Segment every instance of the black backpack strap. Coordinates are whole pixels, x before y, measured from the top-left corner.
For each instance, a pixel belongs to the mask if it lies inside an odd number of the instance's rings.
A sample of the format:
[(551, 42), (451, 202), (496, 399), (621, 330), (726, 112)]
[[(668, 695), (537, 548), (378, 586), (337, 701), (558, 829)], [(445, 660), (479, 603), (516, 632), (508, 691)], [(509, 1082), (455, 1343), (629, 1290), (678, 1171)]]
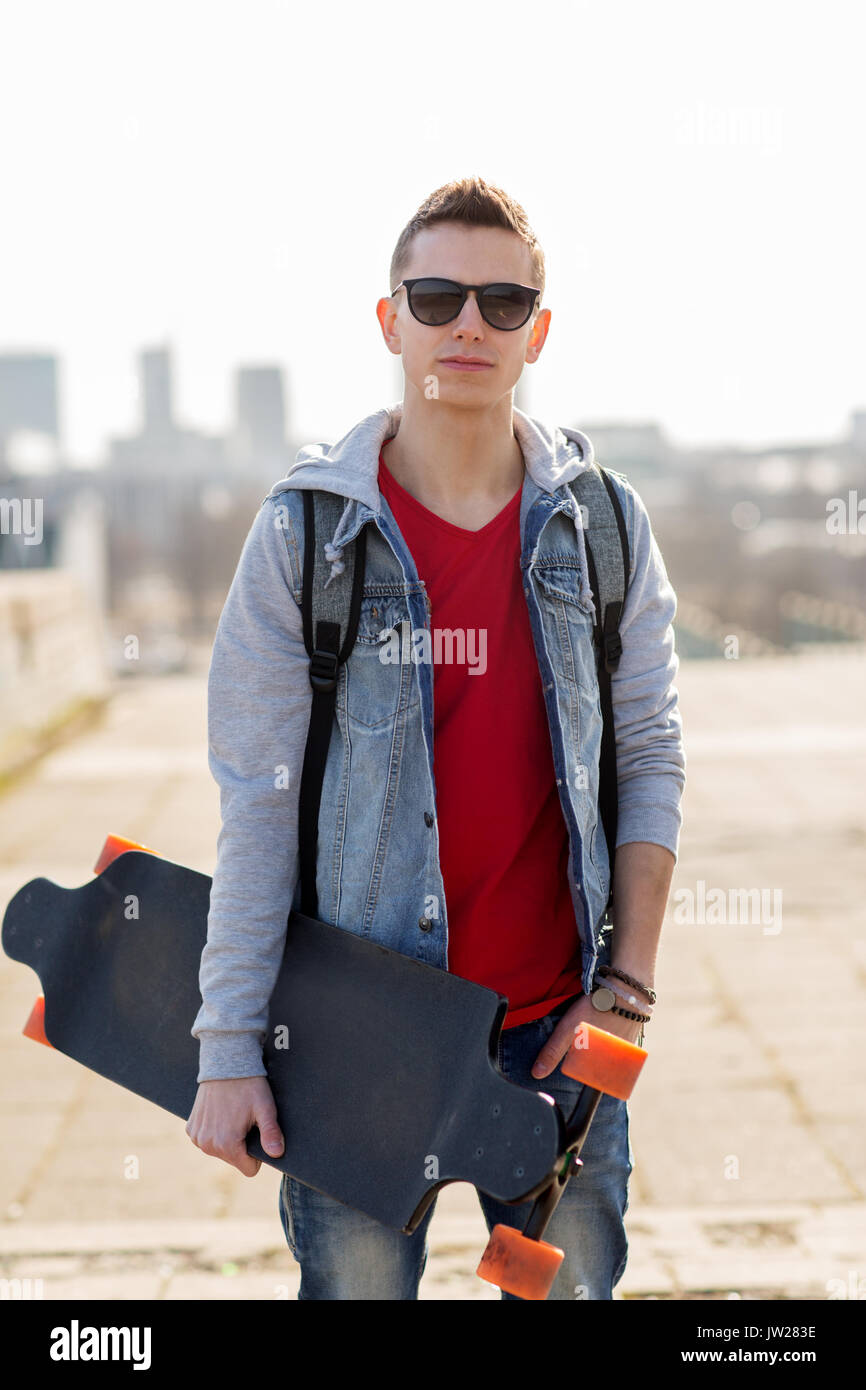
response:
[(367, 533), (365, 525), (342, 552), (343, 570), (331, 577), (331, 564), (324, 556), (323, 546), (317, 545), (317, 536), (329, 541), (335, 532), (347, 499), (325, 491), (304, 489), (304, 555), (301, 611), (305, 647), (310, 657), (309, 676), (313, 691), (310, 720), (299, 794), (299, 873), (301, 890), (300, 911), (314, 920), (318, 914), (316, 871), (319, 813), (326, 762), (335, 712), (339, 667), (347, 660), (356, 640), (364, 578)]
[(609, 909), (612, 902), (618, 813), (618, 795), (615, 733), (612, 700), (611, 675), (617, 669), (622, 651), (619, 624), (627, 593), (630, 569), (630, 556), (626, 524), (619, 498), (607, 473), (597, 462), (568, 484), (582, 509), (589, 579), (596, 610), (593, 638), (596, 649), (599, 693), (603, 722), (599, 768), (599, 809), (607, 843), (610, 871)]

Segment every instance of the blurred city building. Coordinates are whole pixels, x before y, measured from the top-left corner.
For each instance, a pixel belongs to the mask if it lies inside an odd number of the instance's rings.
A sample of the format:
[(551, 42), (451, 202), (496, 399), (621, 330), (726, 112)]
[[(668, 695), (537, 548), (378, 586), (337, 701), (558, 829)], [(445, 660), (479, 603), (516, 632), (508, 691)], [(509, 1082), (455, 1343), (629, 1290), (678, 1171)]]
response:
[[(100, 468), (72, 467), (64, 457), (59, 423), (58, 358), (48, 353), (0, 354), (0, 571), (49, 568), (74, 573), (77, 589), (104, 620), (109, 663), (122, 672), (182, 667), (184, 643), (210, 643), (245, 536), (265, 493), (288, 471), (300, 440), (292, 440), (284, 371), (276, 364), (241, 364), (233, 378), (233, 418), (225, 434), (196, 430), (178, 419), (171, 348), (165, 345), (144, 348), (138, 358), (140, 416), (131, 434), (111, 438)], [(763, 654), (814, 641), (863, 642), (866, 585), (866, 408), (852, 410), (846, 430), (836, 439), (776, 443), (764, 448), (745, 448), (733, 443), (700, 448), (677, 446), (656, 421), (571, 421), (591, 438), (599, 462), (626, 475), (646, 504), (678, 599), (677, 640), (683, 655), (729, 656), (732, 637), (738, 654)], [(517, 407), (532, 415), (530, 384), (522, 377), (513, 396)], [(402, 365), (393, 360), (391, 404), (403, 397)], [(139, 648), (134, 661), (127, 654), (133, 637)]]
[(10, 476), (15, 468), (15, 443), (24, 441), (28, 436), (43, 440), (47, 457), (55, 461), (60, 440), (58, 400), (58, 360), (53, 354), (43, 353), (0, 353), (0, 480)]
[(0, 571), (54, 569), (74, 575), (76, 590), (104, 623), (107, 664), (120, 673), (183, 668), (186, 643), (210, 640), (248, 528), (265, 493), (286, 473), (294, 451), (287, 440), (284, 374), (278, 365), (241, 366), (235, 376), (235, 418), (225, 435), (190, 428), (177, 419), (171, 349), (166, 345), (143, 349), (138, 358), (140, 418), (130, 435), (111, 438), (100, 468), (71, 467), (59, 448), (56, 358), (37, 354), (0, 357), (0, 455), (4, 498), (0, 498)]
[[(682, 655), (714, 657), (767, 653), (814, 641), (863, 642), (863, 633), (856, 614), (866, 612), (866, 409), (850, 413), (847, 430), (836, 439), (777, 443), (757, 449), (730, 444), (692, 449), (672, 444), (655, 423), (575, 422), (591, 438), (599, 462), (626, 475), (645, 503), (679, 602), (676, 623), (678, 648)], [(816, 600), (805, 621), (802, 598)]]

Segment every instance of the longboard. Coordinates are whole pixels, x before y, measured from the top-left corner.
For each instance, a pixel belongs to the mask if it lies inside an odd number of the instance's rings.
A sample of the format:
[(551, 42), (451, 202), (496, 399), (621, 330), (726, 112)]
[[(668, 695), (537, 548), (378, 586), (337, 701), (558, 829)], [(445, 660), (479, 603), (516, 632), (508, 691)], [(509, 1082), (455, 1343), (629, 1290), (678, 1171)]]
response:
[[(256, 1128), (245, 1139), (253, 1157), (397, 1230), (412, 1233), (442, 1185), (463, 1180), (505, 1204), (540, 1196), (555, 1183), (570, 1144), (566, 1121), (552, 1098), (510, 1082), (497, 1067), (497, 1046), (509, 1001), (494, 991), (391, 950), (353, 932), (292, 912), (288, 919), (284, 955), (271, 999), (263, 1058), (286, 1148), (276, 1159), (263, 1150)], [(6, 954), (36, 970), (44, 992), (24, 1030), (93, 1071), (186, 1120), (198, 1093), (199, 1042), (189, 1033), (201, 1004), (197, 973), (206, 939), (211, 877), (109, 835), (93, 880), (69, 890), (41, 877), (30, 881), (10, 900), (3, 919), (2, 944)], [(604, 1032), (599, 1036), (635, 1053), (592, 1084), (610, 1090), (609, 1075), (639, 1069), (645, 1053)]]

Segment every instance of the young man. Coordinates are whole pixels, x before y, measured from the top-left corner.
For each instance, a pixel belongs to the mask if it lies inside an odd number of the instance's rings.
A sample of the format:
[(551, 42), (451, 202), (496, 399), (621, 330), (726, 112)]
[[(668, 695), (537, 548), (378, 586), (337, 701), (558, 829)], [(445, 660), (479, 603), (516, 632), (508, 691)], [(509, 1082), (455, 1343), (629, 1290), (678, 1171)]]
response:
[[(299, 606), (303, 569), (303, 488), (325, 488), (347, 499), (342, 519), (323, 552), (338, 573), (341, 549), (367, 521), (368, 553), (358, 641), (341, 676), (320, 816), (317, 873), (320, 917), (509, 996), (498, 1062), (512, 1081), (547, 1092), (569, 1112), (579, 1088), (558, 1066), (584, 1020), (636, 1042), (651, 1002), (658, 939), (678, 845), (684, 772), (672, 623), (676, 602), (642, 502), (621, 474), (611, 476), (625, 516), (631, 565), (620, 629), (624, 651), (612, 680), (619, 798), (612, 927), (606, 916), (610, 866), (598, 808), (601, 720), (592, 633), (594, 609), (580, 514), (567, 482), (593, 463), (592, 444), (579, 430), (554, 430), (514, 409), (511, 396), (525, 364), (537, 361), (549, 330), (542, 252), (519, 205), (482, 180), (469, 179), (437, 189), (403, 230), (392, 259), (389, 295), (376, 304), (385, 344), (403, 362), (404, 403), (366, 417), (335, 446), (311, 445), (265, 499), (248, 536), (217, 632), (209, 678), (210, 767), (221, 791), (222, 824), (200, 980), (204, 1003), (191, 1032), (200, 1040), (199, 1090), (186, 1130), (195, 1145), (253, 1176), (260, 1166), (245, 1151), (244, 1136), (257, 1123), (268, 1153), (284, 1150), (261, 1050), (290, 907), (298, 905), (297, 803), (311, 697)], [(279, 1209), (288, 1244), (301, 1265), (303, 1299), (414, 1299), (426, 1260), (430, 1211), (410, 1238), (284, 1177)], [(566, 1250), (550, 1299), (610, 1299), (627, 1261), (623, 1219), (632, 1164), (626, 1103), (605, 1095), (591, 1125), (579, 1177), (568, 1185), (544, 1238)], [(438, 662), (386, 663), (381, 645), (404, 622), (466, 639)], [(592, 999), (600, 965), (613, 965), (637, 992), (640, 1008), (600, 1012)], [(528, 1207), (506, 1207), (479, 1194), (487, 1222), (522, 1226)]]

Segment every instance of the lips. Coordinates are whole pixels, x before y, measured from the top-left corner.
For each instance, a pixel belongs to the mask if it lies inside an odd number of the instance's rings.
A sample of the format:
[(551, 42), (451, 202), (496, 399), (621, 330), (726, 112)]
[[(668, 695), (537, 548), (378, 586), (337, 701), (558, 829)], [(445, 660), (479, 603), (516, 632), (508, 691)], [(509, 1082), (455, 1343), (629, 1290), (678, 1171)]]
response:
[(493, 364), (485, 359), (474, 357), (452, 357), (440, 360), (440, 365), (451, 367), (457, 369), (478, 371), (491, 368)]
[(487, 365), (492, 365), (488, 360), (475, 356), (454, 355), (440, 361), (451, 363), (478, 364)]

